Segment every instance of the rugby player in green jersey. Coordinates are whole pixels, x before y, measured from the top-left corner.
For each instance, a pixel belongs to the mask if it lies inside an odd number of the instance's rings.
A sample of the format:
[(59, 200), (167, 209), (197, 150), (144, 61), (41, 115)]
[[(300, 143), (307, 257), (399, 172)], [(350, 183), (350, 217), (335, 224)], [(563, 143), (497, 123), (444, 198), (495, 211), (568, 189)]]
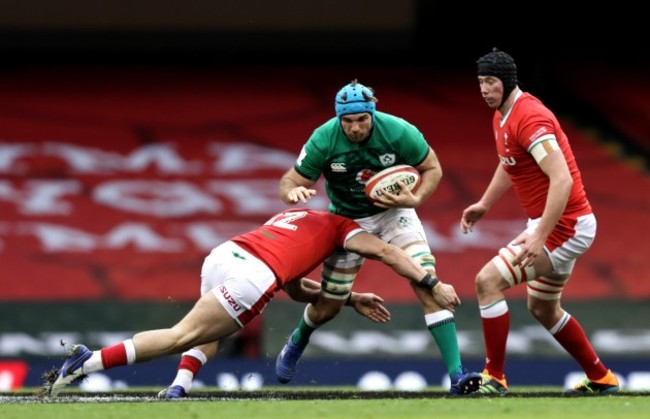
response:
[[(279, 183), (279, 196), (287, 204), (305, 203), (316, 194), (314, 186), (322, 175), (325, 179), (325, 188), (330, 202), (329, 211), (354, 219), (367, 231), (387, 242), (402, 248), (435, 278), (435, 259), (429, 248), (423, 227), (415, 209), (435, 191), (442, 176), (442, 170), (436, 154), (416, 127), (402, 118), (375, 110), (377, 101), (373, 90), (354, 80), (339, 91), (335, 98), (336, 116), (316, 129), (303, 147), (293, 167), (284, 174)], [(364, 257), (348, 252), (335, 252), (323, 263), (320, 297), (316, 305), (308, 304), (301, 320), (276, 360), (276, 375), (280, 383), (287, 383), (295, 376), (297, 364), (314, 330), (336, 316), (350, 295), (354, 280), (364, 261)], [(453, 312), (436, 304), (431, 291), (415, 284), (413, 289), (423, 308), (425, 323), (438, 346), (451, 381), (450, 394), (465, 394), (476, 390), (480, 381), (480, 374), (467, 372), (461, 361)], [(375, 203), (369, 202), (364, 193), (365, 182), (376, 172), (400, 164), (414, 166), (421, 174), (421, 185), (413, 194), (404, 184), (398, 194), (385, 194)]]

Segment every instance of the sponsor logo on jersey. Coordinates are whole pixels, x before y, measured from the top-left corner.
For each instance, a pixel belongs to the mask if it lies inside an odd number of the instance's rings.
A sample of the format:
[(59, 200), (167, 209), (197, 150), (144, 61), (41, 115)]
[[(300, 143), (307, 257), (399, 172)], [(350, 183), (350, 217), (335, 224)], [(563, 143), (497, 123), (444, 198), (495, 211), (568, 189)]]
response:
[(394, 154), (390, 153), (382, 155), (378, 157), (382, 165), (386, 167), (391, 166), (396, 162), (396, 158)]
[(338, 163), (334, 162), (336, 163), (331, 163), (330, 167), (332, 171), (332, 172), (336, 172), (341, 173), (347, 172), (347, 168), (345, 167), (345, 163)]
[(516, 164), (517, 163), (515, 158), (511, 156), (510, 157), (498, 155), (499, 159), (503, 165), (511, 166), (515, 166)]
[(540, 137), (548, 132), (547, 128), (545, 127), (541, 127), (536, 131), (529, 137), (532, 143), (533, 140), (534, 141)]
[(374, 176), (375, 172), (369, 169), (363, 169), (357, 173), (356, 178), (357, 181), (362, 184), (365, 185), (372, 176)]
[(219, 285), (219, 290), (224, 298), (232, 308), (236, 311), (240, 311), (242, 310), (242, 306), (238, 304), (230, 294), (225, 286), (226, 285)]

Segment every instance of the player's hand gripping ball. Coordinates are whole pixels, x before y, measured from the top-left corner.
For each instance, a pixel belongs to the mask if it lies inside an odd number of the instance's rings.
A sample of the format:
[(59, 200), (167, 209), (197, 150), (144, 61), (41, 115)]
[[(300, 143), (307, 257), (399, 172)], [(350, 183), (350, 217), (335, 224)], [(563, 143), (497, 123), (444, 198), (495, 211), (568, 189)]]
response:
[(407, 165), (398, 165), (387, 168), (377, 173), (368, 180), (365, 187), (365, 194), (369, 200), (374, 202), (377, 196), (381, 196), (383, 192), (387, 191), (394, 194), (398, 194), (401, 190), (397, 182), (402, 181), (411, 192), (415, 192), (420, 187), (421, 179), (419, 172), (414, 167)]

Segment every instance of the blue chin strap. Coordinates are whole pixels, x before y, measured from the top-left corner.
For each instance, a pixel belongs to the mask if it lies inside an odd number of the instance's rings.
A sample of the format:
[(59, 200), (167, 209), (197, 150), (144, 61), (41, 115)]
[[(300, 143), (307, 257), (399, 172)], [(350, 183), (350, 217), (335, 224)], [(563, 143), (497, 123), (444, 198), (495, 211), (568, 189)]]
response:
[(337, 94), (335, 98), (335, 109), (337, 117), (349, 114), (366, 113), (370, 113), (374, 118), (374, 113), (376, 109), (376, 104), (374, 98), (374, 94), (373, 90), (355, 81), (343, 87)]

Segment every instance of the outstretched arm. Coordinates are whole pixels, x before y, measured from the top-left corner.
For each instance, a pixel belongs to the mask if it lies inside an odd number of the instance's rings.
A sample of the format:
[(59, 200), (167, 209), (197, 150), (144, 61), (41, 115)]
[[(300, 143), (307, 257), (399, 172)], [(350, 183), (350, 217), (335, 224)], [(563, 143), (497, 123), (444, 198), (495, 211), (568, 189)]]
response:
[(351, 306), (361, 315), (366, 317), (372, 321), (379, 323), (387, 323), (391, 318), (390, 311), (383, 305), (384, 299), (373, 293), (360, 293), (352, 292), (349, 302), (345, 304)]
[(467, 233), (471, 232), (473, 227), (489, 210), (492, 206), (511, 186), (511, 181), (505, 170), (500, 163), (496, 169), (490, 183), (479, 201), (467, 207), (463, 212), (461, 217), (460, 228), (463, 233)]
[[(351, 292), (349, 299), (346, 305), (352, 306), (356, 312), (374, 322), (383, 323), (389, 322), (391, 317), (389, 310), (383, 305), (384, 299), (373, 293), (361, 293)], [(316, 304), (319, 297), (321, 288), (320, 283), (305, 277), (300, 280), (290, 282), (283, 287), (286, 293), (295, 301)]]
[(346, 245), (346, 249), (359, 254), (367, 258), (381, 261), (395, 271), (395, 272), (420, 286), (430, 290), (437, 304), (442, 308), (449, 310), (453, 312), (456, 305), (460, 304), (460, 300), (452, 286), (441, 282), (426, 271), (412, 258), (408, 254), (398, 247), (387, 243), (372, 235), (366, 232), (360, 232), (347, 240)]

